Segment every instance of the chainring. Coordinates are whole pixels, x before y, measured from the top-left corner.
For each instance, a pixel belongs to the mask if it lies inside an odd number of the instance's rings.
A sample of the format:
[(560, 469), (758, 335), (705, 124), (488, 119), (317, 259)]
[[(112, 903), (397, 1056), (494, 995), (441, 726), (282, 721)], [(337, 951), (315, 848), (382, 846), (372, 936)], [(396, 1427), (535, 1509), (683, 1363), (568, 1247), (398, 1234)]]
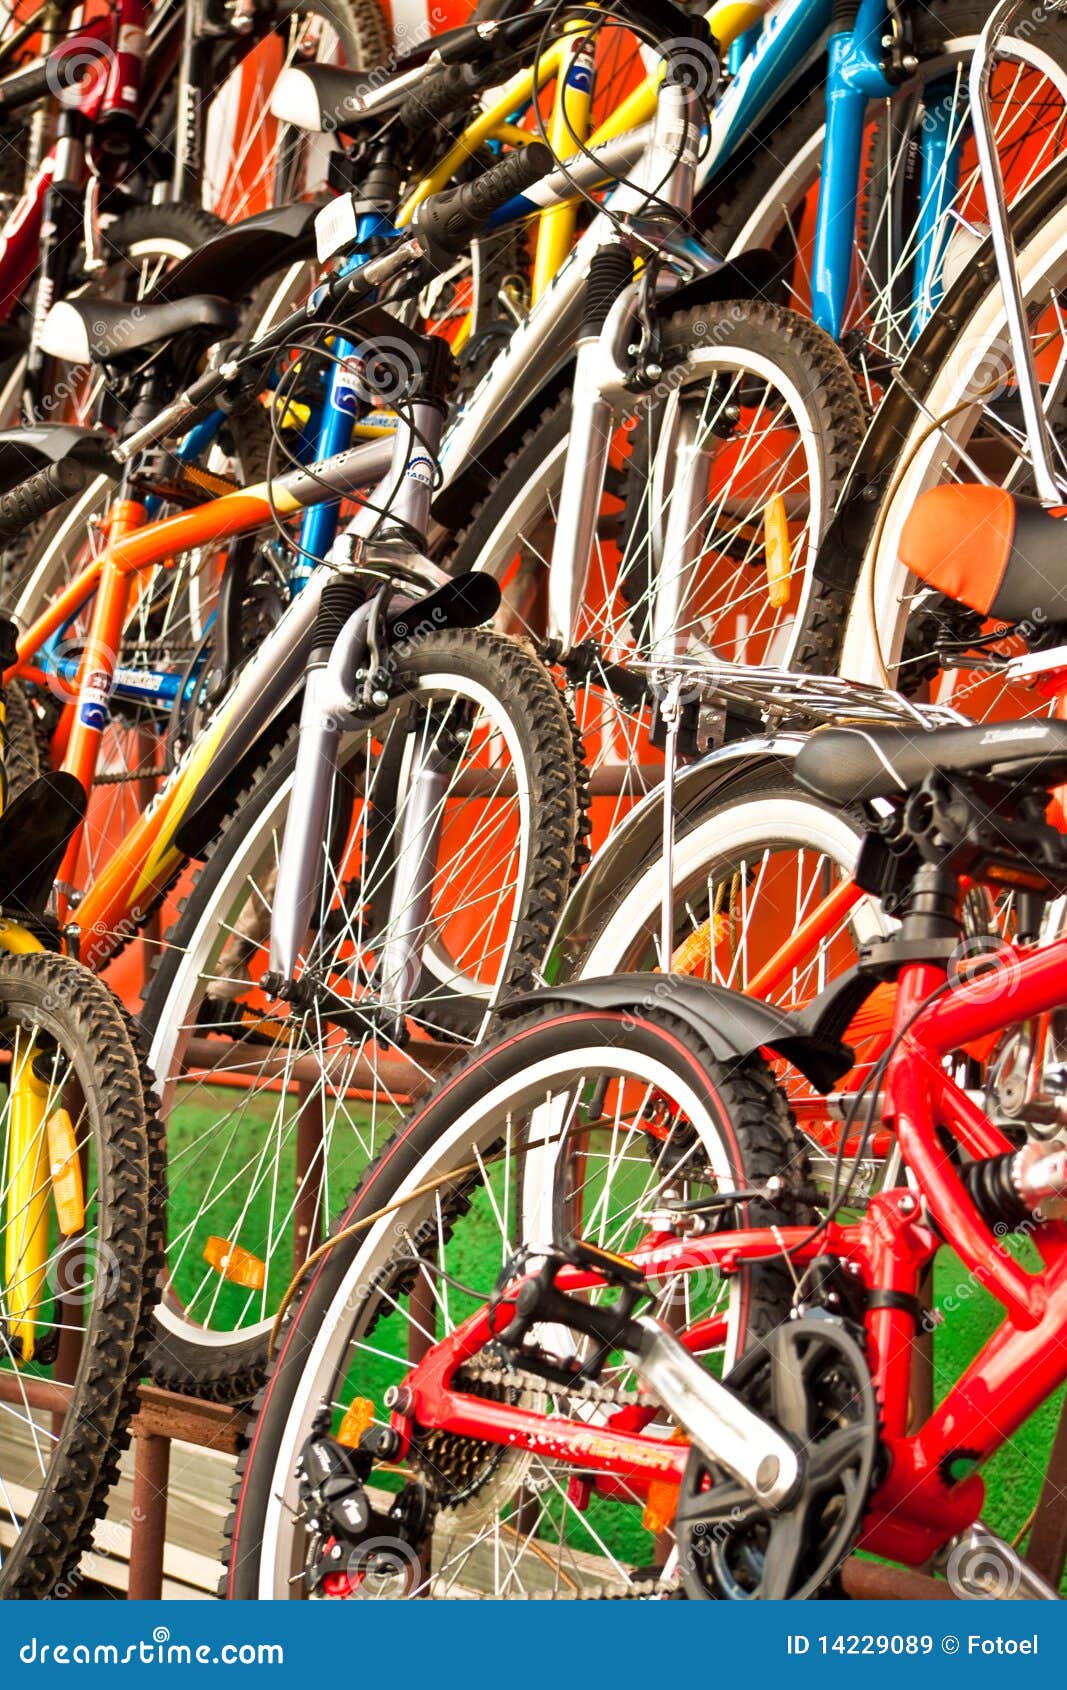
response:
[(799, 1493), (790, 1504), (773, 1513), (726, 1470), (711, 1462), (694, 1446), (683, 1478), (674, 1528), (686, 1595), (692, 1599), (809, 1599), (832, 1579), (857, 1538), (871, 1489), (879, 1443), (877, 1406), (864, 1352), (845, 1323), (833, 1317), (814, 1314), (783, 1323), (741, 1359), (728, 1378), (732, 1390), (802, 1449), (804, 1465)]

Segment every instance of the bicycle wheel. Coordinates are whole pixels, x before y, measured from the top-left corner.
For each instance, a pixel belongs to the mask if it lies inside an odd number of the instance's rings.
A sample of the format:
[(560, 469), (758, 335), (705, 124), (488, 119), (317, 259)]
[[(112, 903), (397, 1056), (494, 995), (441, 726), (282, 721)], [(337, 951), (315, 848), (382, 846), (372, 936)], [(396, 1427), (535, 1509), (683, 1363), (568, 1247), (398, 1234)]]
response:
[[(626, 1254), (651, 1237), (661, 1204), (757, 1186), (777, 1174), (776, 1199), (748, 1198), (734, 1206), (741, 1225), (804, 1219), (805, 1154), (792, 1135), (786, 1104), (759, 1061), (716, 1064), (694, 1034), (657, 1009), (605, 1014), (545, 1007), (472, 1057), (403, 1127), (340, 1214), (334, 1248), (317, 1264), (284, 1333), (239, 1469), (223, 1593), (232, 1598), (299, 1598), (309, 1566), (327, 1553), (301, 1506), (296, 1466), (314, 1424), (352, 1438), (347, 1426), (388, 1424), (388, 1388), (402, 1386), (411, 1366), (489, 1299), (498, 1283), (521, 1274), (521, 1247), (574, 1237)], [(367, 1495), (413, 1522), (404, 1497), (420, 1480), (429, 1496), (419, 1525), (390, 1527), (382, 1560), (341, 1553), (316, 1594), (439, 1598), (624, 1596), (660, 1591), (654, 1566), (670, 1548), (670, 1500), (656, 1512), (623, 1474), (609, 1486), (583, 1466), (450, 1433), (420, 1425), (410, 1461), (372, 1471)], [(665, 1272), (654, 1281), (655, 1312), (676, 1331), (693, 1331), (692, 1350), (717, 1372), (767, 1332), (790, 1291), (787, 1271), (777, 1264), (742, 1267), (735, 1277)], [(543, 1415), (546, 1448), (559, 1417), (572, 1413), (609, 1438), (612, 1425), (669, 1438), (671, 1429), (617, 1350), (588, 1392), (509, 1372), (483, 1348), (466, 1359), (455, 1386), (491, 1401), (518, 1403)], [(544, 1339), (556, 1355), (574, 1356), (575, 1336), (554, 1325)], [(615, 1296), (591, 1289), (595, 1302)]]
[[(984, 0), (932, 0), (929, 4), (905, 8), (919, 67), (895, 99), (870, 102), (864, 147), (865, 176), (857, 220), (854, 266), (844, 323), (845, 343), (873, 398), (885, 387), (886, 367), (901, 361), (950, 280), (968, 263), (987, 214), (969, 117), (968, 69), (990, 9)], [(759, 246), (778, 257), (783, 301), (810, 313), (815, 201), (825, 146), (825, 88), (820, 81), (781, 119), (772, 113), (708, 187), (698, 213), (713, 249), (727, 257)], [(1004, 40), (992, 84), (991, 102), (1009, 205), (1015, 203), (1042, 172), (1058, 161), (1067, 137), (1067, 21), (1051, 12), (1036, 31), (1027, 26)], [(946, 142), (933, 170), (923, 177), (915, 164), (926, 135)]]
[[(667, 375), (655, 394), (618, 418), (597, 539), (574, 634), (574, 656), (568, 671), (589, 764), (607, 800), (593, 819), (602, 836), (630, 801), (661, 778), (662, 761), (648, 745), (648, 709), (622, 707), (612, 690), (612, 668), (641, 658), (707, 654), (729, 664), (789, 663), (796, 625), (804, 623), (810, 566), (863, 432), (863, 408), (841, 353), (809, 321), (774, 307), (744, 302), (695, 309), (667, 319), (661, 329)], [(542, 639), (559, 492), (569, 438), (569, 400), (565, 396), (521, 444), (471, 524), (456, 540), (449, 567), (486, 570), (503, 584), (503, 624)]]
[[(278, 849), (289, 806), (295, 735), (254, 782), (209, 854), (167, 939), (144, 1008), (151, 1063), (162, 1089), (171, 1191), (167, 1280), (152, 1371), (157, 1381), (215, 1396), (241, 1398), (258, 1383), (271, 1319), (295, 1266), (316, 1241), (323, 1220), (395, 1127), (401, 1101), (421, 1094), (442, 1062), (477, 1035), (497, 996), (526, 988), (535, 977), (571, 878), (580, 829), (573, 741), (563, 700), (540, 664), (511, 643), (480, 631), (430, 637), (402, 663), (393, 713), (369, 730), (347, 736), (335, 784), (319, 911), (292, 1001), (278, 1004), (263, 989)], [(424, 801), (429, 807), (430, 833), (415, 831)], [(421, 887), (420, 921), (410, 925)]]
[[(951, 704), (976, 719), (1012, 719), (1052, 709), (1046, 696), (1025, 683), (1013, 685), (1001, 673), (1004, 660), (1024, 649), (1020, 638), (927, 592), (898, 562), (900, 531), (920, 492), (934, 486), (980, 479), (1025, 494), (1034, 486), (1000, 287), (977, 267), (971, 285), (949, 300), (930, 325), (931, 342), (938, 352), (921, 371), (919, 354), (908, 367), (909, 407), (895, 419), (883, 492), (850, 534), (850, 545), (862, 562), (839, 656), (843, 674), (881, 677), (908, 691), (927, 684), (935, 702)], [(1062, 163), (1036, 186), (1016, 214), (1020, 279), (1062, 486), (1067, 493), (1067, 354), (1061, 304), (1067, 280), (1067, 216), (1063, 211), (1067, 172)], [(806, 638), (819, 639), (823, 619), (842, 626), (839, 590), (819, 582), (808, 601)], [(953, 644), (964, 656), (963, 665), (954, 662)], [(986, 644), (965, 650), (978, 635)]]
[(3, 728), (2, 737), (4, 779), (3, 799), (5, 804), (33, 783), (40, 773), (36, 718), (26, 693), (17, 683), (9, 682), (2, 688)]
[(91, 1536), (126, 1443), (149, 1329), (147, 1312), (159, 1259), (158, 1139), (151, 1104), (125, 1017), (108, 989), (70, 959), (54, 955), (0, 956), (0, 1050), (0, 1146), (3, 1152), (3, 1288), (0, 1304), (0, 1598), (38, 1598), (64, 1593)]
[[(787, 762), (769, 759), (765, 769), (736, 776), (708, 801), (678, 816), (673, 869), (671, 972), (702, 978), (792, 1010), (802, 1009), (858, 960), (859, 947), (889, 935), (894, 928), (877, 901), (852, 890), (851, 881), (866, 821), (861, 812), (834, 810), (797, 787)], [(574, 980), (659, 969), (665, 870), (658, 844), (643, 857), (626, 860), (621, 851), (602, 880), (603, 898), (586, 889), (578, 921), (562, 924), (554, 950), (562, 979)], [(797, 1072), (780, 1065), (779, 1077), (800, 1128), (809, 1136), (816, 1165), (836, 1150), (849, 1101), (883, 1048), (892, 1026), (893, 993), (880, 988), (860, 1010), (843, 1040), (853, 1048), (857, 1063), (829, 1100), (819, 1097)]]

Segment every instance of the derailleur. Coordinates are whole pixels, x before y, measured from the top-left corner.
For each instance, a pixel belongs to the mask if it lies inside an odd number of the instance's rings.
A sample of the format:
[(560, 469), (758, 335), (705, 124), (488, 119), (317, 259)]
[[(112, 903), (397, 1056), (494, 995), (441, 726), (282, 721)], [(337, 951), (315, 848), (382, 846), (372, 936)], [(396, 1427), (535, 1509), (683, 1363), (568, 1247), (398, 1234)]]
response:
[(330, 1413), (321, 1409), (297, 1464), (300, 1496), (312, 1540), (304, 1574), (310, 1597), (350, 1597), (358, 1594), (364, 1586), (382, 1580), (411, 1582), (418, 1575), (419, 1553), (433, 1526), (434, 1504), (430, 1490), (418, 1480), (407, 1483), (385, 1513), (375, 1507), (365, 1487), (374, 1464), (397, 1455), (400, 1439), (390, 1427), (372, 1425), (365, 1430), (354, 1448), (340, 1442), (329, 1434)]

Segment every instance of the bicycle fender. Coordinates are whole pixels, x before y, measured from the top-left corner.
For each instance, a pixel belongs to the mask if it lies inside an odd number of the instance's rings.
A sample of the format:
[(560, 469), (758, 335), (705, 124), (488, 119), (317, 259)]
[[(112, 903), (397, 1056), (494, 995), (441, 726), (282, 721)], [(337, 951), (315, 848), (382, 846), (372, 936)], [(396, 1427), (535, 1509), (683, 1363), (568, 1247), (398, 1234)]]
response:
[(499, 1014), (510, 1017), (541, 1007), (560, 1006), (607, 1012), (621, 1011), (636, 1023), (648, 1010), (659, 1009), (681, 1021), (707, 1045), (718, 1062), (734, 1063), (762, 1049), (772, 1050), (794, 1065), (820, 1092), (826, 1092), (853, 1066), (853, 1052), (835, 1039), (821, 1036), (800, 1016), (726, 988), (684, 975), (623, 974), (557, 987), (550, 987), (500, 1006)]
[(666, 296), (660, 307), (661, 311), (673, 313), (696, 306), (736, 300), (773, 298), (775, 288), (782, 280), (780, 262), (773, 253), (761, 248), (753, 248), (738, 254), (710, 273), (697, 276)]
[(114, 437), (103, 429), (56, 424), (24, 426), (0, 431), (0, 492), (6, 492), (44, 468), (71, 459), (85, 465), (96, 475), (106, 475), (116, 480), (121, 472), (113, 456)]
[(73, 774), (53, 771), (39, 776), (6, 806), (0, 816), (0, 902), (7, 913), (17, 919), (20, 915), (43, 916), (53, 890), (55, 877), (71, 836), (84, 819), (87, 805), (85, 790)]
[[(562, 984), (574, 979), (576, 966), (597, 926), (602, 909), (613, 906), (634, 865), (643, 863), (661, 849), (663, 833), (662, 787), (650, 792), (622, 821), (594, 857), (572, 891), (561, 914), (551, 946), (547, 978)], [(760, 769), (790, 764), (805, 742), (801, 735), (783, 735), (770, 739), (753, 737), (726, 744), (677, 773), (674, 796), (675, 833), (680, 838), (701, 820), (707, 808), (733, 782)]]

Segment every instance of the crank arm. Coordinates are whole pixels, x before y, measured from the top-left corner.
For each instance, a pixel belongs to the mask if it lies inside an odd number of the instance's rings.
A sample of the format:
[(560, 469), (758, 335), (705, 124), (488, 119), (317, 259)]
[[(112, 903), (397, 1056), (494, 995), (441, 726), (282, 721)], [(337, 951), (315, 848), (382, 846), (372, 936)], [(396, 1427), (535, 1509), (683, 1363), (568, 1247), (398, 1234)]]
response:
[(711, 1461), (728, 1469), (757, 1499), (772, 1509), (783, 1507), (794, 1494), (802, 1477), (802, 1456), (793, 1444), (702, 1366), (667, 1329), (649, 1315), (637, 1317), (632, 1324), (638, 1329), (637, 1372), (656, 1397)]

